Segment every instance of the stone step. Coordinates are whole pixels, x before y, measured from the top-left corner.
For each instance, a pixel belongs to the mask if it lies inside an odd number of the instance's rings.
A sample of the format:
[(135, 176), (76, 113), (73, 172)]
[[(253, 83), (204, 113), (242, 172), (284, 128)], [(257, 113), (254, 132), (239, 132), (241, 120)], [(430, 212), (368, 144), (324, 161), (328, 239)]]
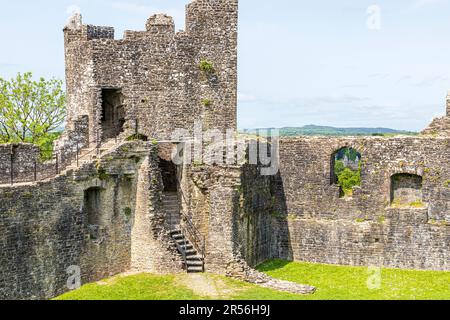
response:
[(171, 199), (163, 198), (163, 203), (174, 204), (179, 204), (179, 203), (178, 199)]
[(179, 246), (184, 250), (185, 250), (186, 253), (189, 249), (190, 250), (194, 249), (192, 245), (188, 243), (186, 245), (182, 244)]
[[(193, 249), (193, 247), (191, 243), (183, 237), (183, 238), (176, 239), (177, 244), (184, 249), (191, 250), (189, 249)], [(185, 247), (186, 245), (186, 249)]]
[(194, 249), (188, 249), (184, 251), (186, 252), (185, 253), (188, 255), (192, 254), (193, 255), (197, 255), (197, 251)]
[(203, 267), (195, 266), (187, 266), (187, 272), (190, 273), (202, 273), (203, 271)]
[(163, 204), (165, 208), (179, 209), (180, 208), (178, 204)]
[(197, 267), (203, 267), (203, 261), (199, 260), (187, 260), (187, 266), (190, 267), (188, 266)]
[(194, 255), (190, 255), (186, 256), (186, 259), (189, 261), (203, 261), (203, 259), (200, 255), (196, 255), (196, 254)]
[[(186, 260), (186, 271), (189, 273), (200, 273), (204, 272), (204, 266), (203, 257), (199, 255), (197, 251), (189, 241), (185, 237), (183, 233), (179, 230), (172, 230), (170, 233), (173, 239), (177, 242), (178, 249), (183, 252), (179, 252), (184, 255)], [(172, 219), (169, 221), (173, 221)]]
[(163, 199), (172, 200), (177, 200), (179, 199), (178, 195), (171, 195), (163, 194)]
[(180, 217), (179, 211), (175, 211), (171, 212), (168, 212), (169, 216), (167, 217), (166, 218), (167, 221), (179, 221), (181, 220)]
[(179, 211), (173, 211), (167, 212), (167, 210), (165, 211), (170, 215), (165, 218), (168, 220), (177, 220), (177, 221), (181, 220), (180, 217)]

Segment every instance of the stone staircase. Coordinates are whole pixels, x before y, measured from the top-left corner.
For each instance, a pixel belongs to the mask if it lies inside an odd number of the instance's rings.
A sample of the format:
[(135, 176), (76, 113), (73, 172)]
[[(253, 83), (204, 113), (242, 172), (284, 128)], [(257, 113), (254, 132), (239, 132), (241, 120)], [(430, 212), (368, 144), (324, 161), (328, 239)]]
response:
[(183, 257), (185, 257), (185, 268), (188, 273), (200, 273), (204, 272), (204, 260), (202, 256), (198, 254), (197, 250), (193, 246), (186, 238), (184, 234), (183, 234), (181, 230), (175, 230), (171, 232), (172, 238), (176, 243), (178, 250)]
[(180, 214), (180, 203), (179, 198), (177, 192), (164, 192), (163, 195), (163, 205), (166, 215), (168, 221), (167, 221), (170, 226), (171, 230), (175, 230), (179, 229), (181, 217)]
[(75, 170), (79, 167), (81, 167), (85, 164), (91, 163), (93, 161), (101, 157), (104, 153), (109, 151), (118, 145), (117, 141), (114, 139), (110, 139), (102, 144), (98, 149), (98, 151), (96, 147), (92, 148), (86, 148), (80, 149), (78, 157), (78, 164), (75, 158), (71, 164), (64, 169), (63, 172), (66, 172), (70, 170)]
[(181, 220), (180, 205), (180, 200), (177, 192), (163, 192), (163, 205), (166, 215), (168, 224), (170, 225), (171, 235), (176, 244), (178, 251), (184, 257), (185, 268), (188, 273), (195, 273), (204, 272), (204, 262), (203, 258), (197, 251), (187, 238), (183, 232), (180, 224)]

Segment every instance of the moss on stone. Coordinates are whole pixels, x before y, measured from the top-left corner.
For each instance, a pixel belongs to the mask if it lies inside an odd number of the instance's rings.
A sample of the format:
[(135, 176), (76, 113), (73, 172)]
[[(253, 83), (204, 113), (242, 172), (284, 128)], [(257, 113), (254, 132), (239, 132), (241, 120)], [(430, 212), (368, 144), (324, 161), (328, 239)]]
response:
[(208, 107), (212, 105), (212, 103), (213, 103), (211, 99), (206, 98), (202, 100), (202, 104), (204, 107)]
[(132, 214), (132, 209), (130, 207), (126, 207), (125, 209), (124, 207), (124, 213), (127, 218), (130, 218)]
[(97, 178), (102, 181), (107, 180), (109, 176), (104, 168), (100, 166), (100, 167), (97, 168)]
[(377, 223), (384, 224), (386, 220), (386, 217), (383, 215), (379, 216), (377, 220), (379, 222)]
[(421, 208), (425, 207), (425, 204), (420, 200), (419, 200), (409, 203), (409, 206), (415, 208)]
[(215, 72), (215, 69), (213, 63), (205, 59), (201, 59), (199, 66), (200, 70), (206, 73), (208, 73), (210, 74)]
[(134, 134), (130, 136), (125, 140), (128, 141), (134, 141), (138, 140), (143, 141), (148, 141), (148, 137), (143, 134), (139, 133), (135, 134)]

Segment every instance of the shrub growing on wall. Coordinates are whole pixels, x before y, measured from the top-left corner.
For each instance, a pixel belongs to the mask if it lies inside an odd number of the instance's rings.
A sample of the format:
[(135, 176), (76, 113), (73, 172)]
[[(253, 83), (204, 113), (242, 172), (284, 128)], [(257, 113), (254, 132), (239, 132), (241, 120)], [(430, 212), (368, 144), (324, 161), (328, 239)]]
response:
[(213, 65), (212, 62), (209, 61), (205, 59), (202, 59), (200, 62), (199, 66), (200, 70), (206, 73), (214, 73), (215, 70)]

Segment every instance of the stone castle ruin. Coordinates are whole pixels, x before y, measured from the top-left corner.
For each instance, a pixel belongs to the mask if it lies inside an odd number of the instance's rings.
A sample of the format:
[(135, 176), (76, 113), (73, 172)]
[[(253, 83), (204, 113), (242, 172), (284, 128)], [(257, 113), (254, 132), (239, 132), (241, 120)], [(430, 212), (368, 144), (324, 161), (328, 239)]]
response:
[[(149, 18), (144, 31), (126, 31), (122, 39), (116, 41), (113, 28), (84, 25), (80, 15), (75, 14), (64, 29), (68, 115), (66, 130), (55, 145), (57, 153), (53, 160), (40, 162), (38, 147), (25, 144), (0, 146), (0, 299), (37, 299), (54, 297), (70, 289), (71, 280), (79, 274), (83, 284), (128, 271), (161, 273), (194, 272), (212, 272), (282, 288), (288, 284), (267, 279), (250, 268), (271, 258), (360, 266), (377, 266), (426, 270), (450, 270), (450, 97), (447, 101), (447, 116), (435, 120), (420, 136), (378, 137), (314, 137), (280, 138), (273, 154), (280, 169), (273, 175), (263, 175), (264, 164), (250, 161), (208, 164), (189, 161), (174, 163), (171, 156), (195, 136), (194, 123), (200, 123), (203, 131), (212, 130), (221, 133), (236, 131), (237, 87), (237, 38), (238, 0), (195, 0), (187, 6), (185, 31), (175, 32), (173, 19), (165, 15), (156, 15)], [(345, 147), (358, 151), (358, 165), (361, 169), (361, 185), (353, 189), (352, 197), (343, 197), (334, 173), (336, 154)], [(240, 137), (231, 148), (240, 150), (250, 159), (252, 141)], [(172, 133), (177, 128), (184, 128), (186, 137), (174, 139)], [(297, 292), (312, 291), (307, 287), (296, 287)]]

